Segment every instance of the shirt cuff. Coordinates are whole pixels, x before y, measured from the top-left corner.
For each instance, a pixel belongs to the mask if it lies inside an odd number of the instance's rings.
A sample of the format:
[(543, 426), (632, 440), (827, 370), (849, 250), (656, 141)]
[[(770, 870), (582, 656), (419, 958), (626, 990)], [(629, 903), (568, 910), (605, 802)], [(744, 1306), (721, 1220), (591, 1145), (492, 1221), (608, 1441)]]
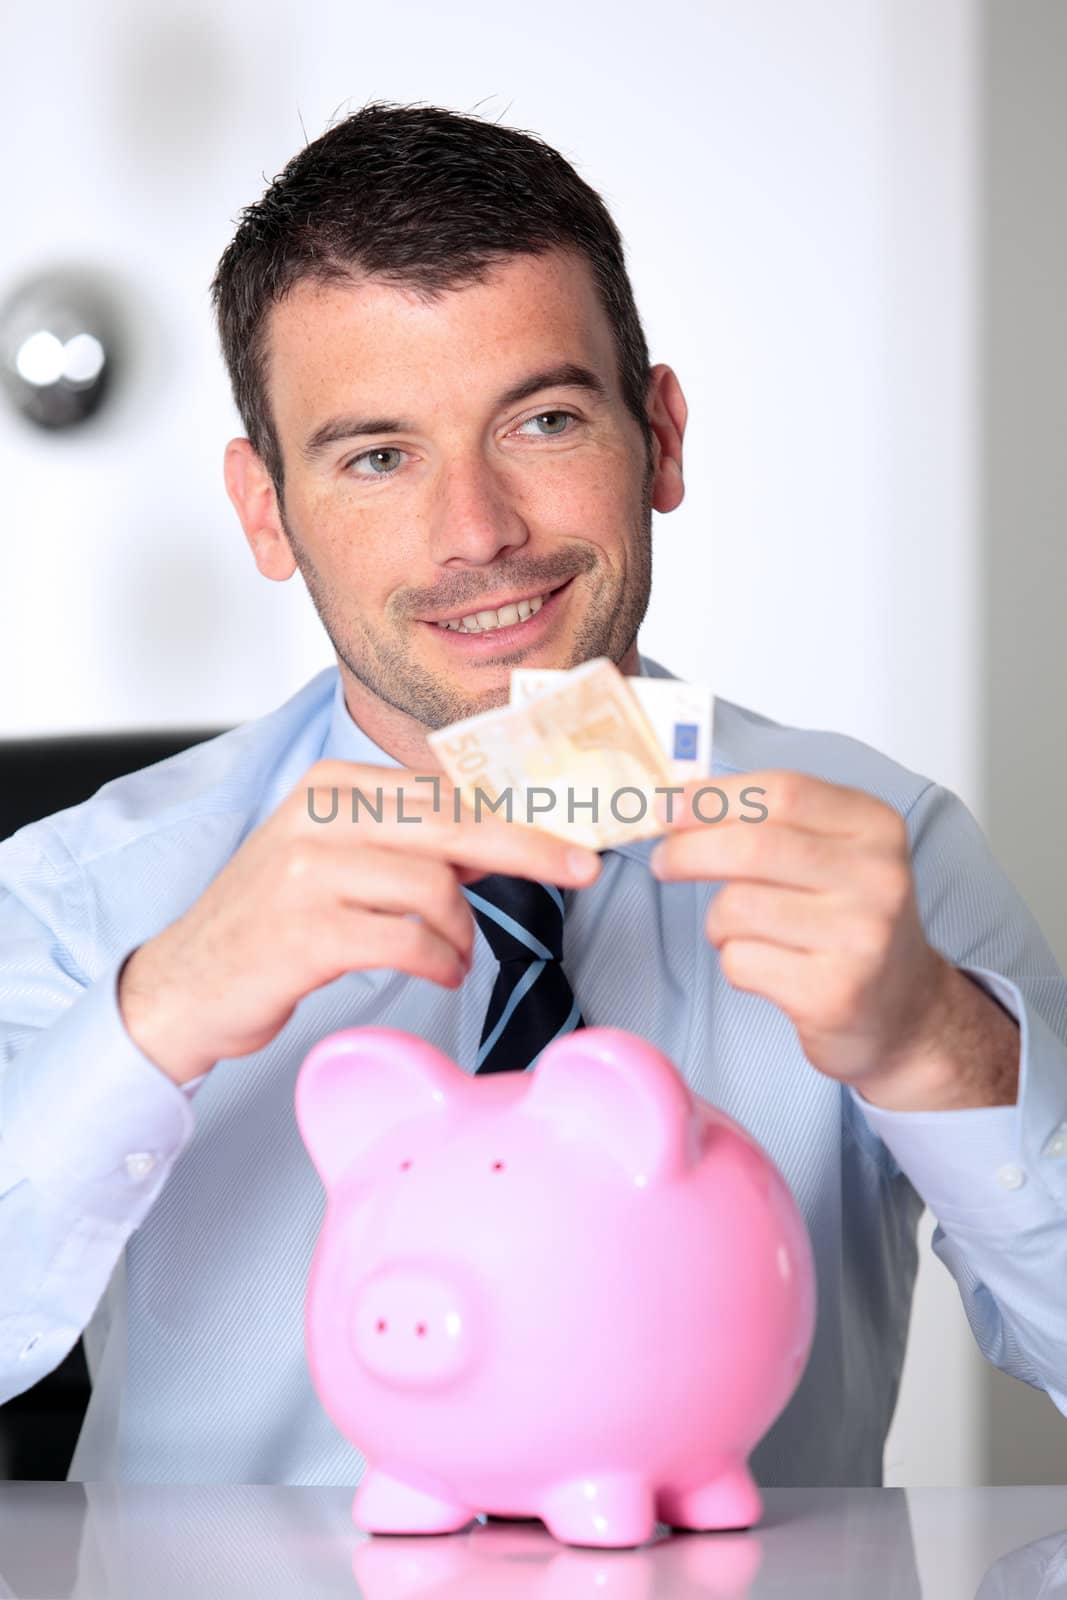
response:
[(1014, 1016), (1020, 1027), (1019, 1090), (1016, 1105), (933, 1111), (888, 1111), (866, 1101), (851, 1084), (848, 1089), (873, 1132), (882, 1140), (925, 1203), (943, 1224), (1005, 1234), (1050, 1224), (1062, 1224), (1067, 1211), (1067, 1050), (1034, 1007), (1029, 1005), (1016, 982), (984, 968), (959, 964), (959, 970), (975, 980)]
[(117, 979), (129, 950), (8, 1064), (0, 1080), (0, 1126), (9, 1160), (39, 1189), (45, 1202), (114, 1218), (141, 1208), (161, 1187), (174, 1161), (193, 1133), (196, 1124), (189, 1096), (143, 1053), (127, 1033), (118, 1004)]

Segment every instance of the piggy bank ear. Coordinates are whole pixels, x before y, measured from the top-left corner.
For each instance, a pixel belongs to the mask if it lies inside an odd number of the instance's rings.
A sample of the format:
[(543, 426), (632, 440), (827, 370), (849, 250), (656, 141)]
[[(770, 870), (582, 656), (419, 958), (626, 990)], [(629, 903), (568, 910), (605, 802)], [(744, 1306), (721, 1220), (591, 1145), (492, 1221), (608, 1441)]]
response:
[(438, 1049), (419, 1038), (399, 1030), (367, 1027), (343, 1030), (324, 1037), (308, 1054), (299, 1070), (295, 1091), (295, 1111), (300, 1134), (327, 1189), (383, 1134), (398, 1123), (429, 1113), (442, 1116), (468, 1084), (466, 1074)]
[(697, 1107), (680, 1073), (670, 1060), (647, 1041), (620, 1029), (590, 1027), (572, 1032), (546, 1046), (532, 1070), (530, 1086), (520, 1102), (522, 1114), (546, 1119), (557, 1138), (578, 1147), (586, 1143), (612, 1152), (635, 1183), (650, 1186), (682, 1172), (700, 1157), (702, 1126)]

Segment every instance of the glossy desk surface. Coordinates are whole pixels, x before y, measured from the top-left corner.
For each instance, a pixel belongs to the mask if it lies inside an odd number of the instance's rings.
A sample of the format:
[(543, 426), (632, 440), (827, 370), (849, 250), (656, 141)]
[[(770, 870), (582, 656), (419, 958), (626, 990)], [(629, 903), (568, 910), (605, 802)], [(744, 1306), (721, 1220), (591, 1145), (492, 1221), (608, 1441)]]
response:
[(745, 1533), (674, 1533), (659, 1524), (653, 1539), (635, 1550), (603, 1550), (562, 1546), (537, 1522), (476, 1521), (460, 1532), (434, 1537), (366, 1536), (351, 1524), (352, 1489), (263, 1485), (133, 1485), (0, 1482), (0, 1596), (31, 1600), (149, 1597), (153, 1600), (344, 1596), (349, 1600), (460, 1600), (516, 1596), (540, 1600), (629, 1600), (763, 1597), (957, 1600), (1043, 1600), (1067, 1594), (1067, 1487), (880, 1489), (764, 1489), (764, 1521)]

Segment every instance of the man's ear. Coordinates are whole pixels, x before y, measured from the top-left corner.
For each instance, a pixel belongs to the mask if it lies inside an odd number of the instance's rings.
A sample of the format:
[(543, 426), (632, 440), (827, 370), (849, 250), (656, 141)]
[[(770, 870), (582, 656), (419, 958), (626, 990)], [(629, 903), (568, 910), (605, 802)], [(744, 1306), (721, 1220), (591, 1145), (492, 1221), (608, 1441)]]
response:
[(280, 516), (274, 485), (264, 464), (247, 438), (234, 438), (227, 443), (224, 458), (224, 478), (227, 492), (237, 514), (258, 569), (262, 575), (276, 581), (284, 581), (291, 577), (297, 568)]
[(652, 508), (660, 513), (674, 510), (683, 500), (682, 443), (689, 410), (679, 381), (671, 366), (661, 363), (652, 368), (646, 399), (646, 407), (653, 434), (653, 455), (654, 471), (652, 491)]

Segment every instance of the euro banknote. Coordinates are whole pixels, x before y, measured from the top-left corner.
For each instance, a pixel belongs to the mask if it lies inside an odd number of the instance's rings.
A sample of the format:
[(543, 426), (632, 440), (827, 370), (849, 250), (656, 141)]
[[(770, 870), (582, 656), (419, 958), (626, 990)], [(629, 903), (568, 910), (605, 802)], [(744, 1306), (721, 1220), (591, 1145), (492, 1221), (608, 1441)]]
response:
[[(710, 776), (712, 768), (713, 699), (710, 689), (674, 679), (626, 676), (625, 682), (643, 710), (657, 738), (675, 783), (684, 783), (695, 777)], [(522, 704), (559, 681), (567, 673), (560, 669), (516, 668), (511, 673), (510, 704)]]
[[(600, 850), (664, 832), (655, 814), (656, 790), (678, 782), (654, 720), (631, 690), (637, 680), (622, 675), (610, 660), (599, 658), (553, 676), (535, 690), (532, 683), (519, 687), (514, 703), (464, 719), (427, 736), (432, 751), (477, 817), (491, 811), (513, 821), (532, 823), (563, 838)], [(661, 725), (666, 704), (662, 701), (658, 713)]]

